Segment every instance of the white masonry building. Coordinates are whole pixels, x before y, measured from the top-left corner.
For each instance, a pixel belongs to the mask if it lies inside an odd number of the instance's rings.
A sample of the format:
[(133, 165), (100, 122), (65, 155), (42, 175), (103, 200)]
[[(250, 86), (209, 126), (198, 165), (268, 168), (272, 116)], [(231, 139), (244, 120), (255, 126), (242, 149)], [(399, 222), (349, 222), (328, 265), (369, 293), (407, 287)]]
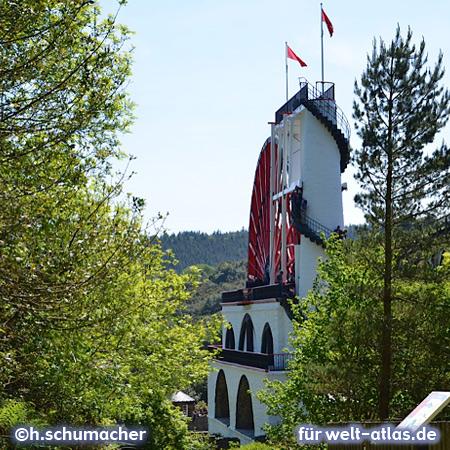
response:
[(301, 82), (299, 92), (277, 111), (271, 127), (271, 135), (262, 147), (256, 170), (251, 203), (249, 231), (248, 280), (245, 288), (222, 294), (222, 311), (227, 323), (224, 329), (220, 354), (213, 362), (213, 369), (208, 381), (208, 417), (210, 433), (239, 438), (243, 445), (263, 435), (263, 424), (276, 422), (276, 418), (266, 415), (266, 407), (258, 401), (255, 395), (251, 395), (264, 387), (264, 379), (285, 380), (289, 353), (284, 351), (289, 345), (289, 334), (292, 329), (292, 316), (287, 298), (304, 297), (313, 284), (316, 273), (317, 259), (324, 256), (322, 233), (327, 237), (339, 226), (343, 229), (343, 216), (341, 174), (348, 164), (350, 126), (334, 100), (334, 84), (319, 82), (315, 88), (307, 82)]

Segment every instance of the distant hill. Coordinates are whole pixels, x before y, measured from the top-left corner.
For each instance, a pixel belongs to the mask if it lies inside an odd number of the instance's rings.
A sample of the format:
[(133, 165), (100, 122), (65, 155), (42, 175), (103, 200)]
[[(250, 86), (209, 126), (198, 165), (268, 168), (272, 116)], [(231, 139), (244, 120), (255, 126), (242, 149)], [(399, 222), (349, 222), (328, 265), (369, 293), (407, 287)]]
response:
[[(203, 232), (185, 231), (174, 234), (166, 234), (160, 237), (160, 239), (163, 250), (173, 250), (176, 259), (180, 262), (174, 268), (180, 273), (189, 266), (196, 265), (205, 265), (216, 267), (221, 263), (228, 262), (247, 261), (248, 255), (248, 231), (244, 229), (240, 231), (223, 233), (219, 231), (209, 234)], [(344, 228), (348, 229), (347, 238), (354, 239), (361, 225), (349, 225)]]
[(195, 317), (199, 317), (219, 312), (220, 308), (221, 296), (224, 291), (236, 290), (245, 288), (245, 284), (247, 279), (247, 260), (232, 262), (221, 262), (218, 266), (214, 267), (206, 265), (196, 265), (201, 271), (200, 285), (193, 296), (187, 303), (185, 312)]
[(248, 248), (248, 231), (242, 230), (240, 231), (223, 233), (219, 231), (210, 234), (199, 232), (186, 231), (175, 234), (169, 234), (163, 235), (160, 239), (163, 250), (172, 250), (176, 258), (179, 262), (175, 267), (178, 272), (182, 271), (186, 268), (193, 265), (206, 265), (215, 267), (224, 262), (233, 262), (247, 260)]

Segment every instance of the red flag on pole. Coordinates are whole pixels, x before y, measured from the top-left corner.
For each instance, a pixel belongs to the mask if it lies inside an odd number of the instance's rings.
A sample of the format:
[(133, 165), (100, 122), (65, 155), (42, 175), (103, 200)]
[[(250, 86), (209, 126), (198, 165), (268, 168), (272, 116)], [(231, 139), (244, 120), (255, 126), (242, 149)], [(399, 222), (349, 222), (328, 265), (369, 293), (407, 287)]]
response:
[(307, 64), (297, 56), (289, 46), (288, 44), (287, 46), (287, 57), (294, 60), (298, 61), (302, 68), (307, 66)]
[(326, 23), (330, 36), (331, 37), (332, 37), (334, 30), (334, 28), (330, 20), (322, 8), (322, 21)]

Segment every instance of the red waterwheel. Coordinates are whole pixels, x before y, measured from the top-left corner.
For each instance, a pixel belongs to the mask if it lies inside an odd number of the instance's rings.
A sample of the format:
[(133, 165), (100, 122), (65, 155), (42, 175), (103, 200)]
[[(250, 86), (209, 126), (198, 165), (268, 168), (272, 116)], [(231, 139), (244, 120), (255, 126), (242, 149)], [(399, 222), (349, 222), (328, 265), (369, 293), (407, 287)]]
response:
[[(255, 174), (251, 203), (249, 231), (248, 264), (248, 279), (251, 283), (259, 279), (268, 283), (269, 265), (273, 274), (279, 273), (281, 269), (282, 227), (282, 198), (275, 200), (274, 209), (274, 233), (273, 258), (270, 254), (270, 210), (272, 198), (270, 180), (271, 142), (267, 139), (260, 153)], [(295, 260), (294, 251), (294, 245), (299, 243), (300, 235), (294, 227), (291, 220), (290, 194), (287, 194), (286, 205), (286, 262), (287, 276), (293, 272)], [(275, 146), (275, 159), (276, 163), (275, 170), (276, 178), (275, 182), (276, 192), (280, 192), (282, 187), (280, 170), (277, 169), (283, 166), (277, 155), (277, 146)]]

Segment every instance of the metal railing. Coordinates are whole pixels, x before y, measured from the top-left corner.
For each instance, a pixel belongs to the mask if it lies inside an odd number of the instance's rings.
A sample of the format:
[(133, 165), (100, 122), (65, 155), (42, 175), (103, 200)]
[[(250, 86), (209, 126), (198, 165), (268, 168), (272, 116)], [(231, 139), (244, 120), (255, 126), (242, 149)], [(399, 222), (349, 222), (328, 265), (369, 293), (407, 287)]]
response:
[(269, 371), (280, 371), (287, 370), (289, 361), (292, 360), (293, 356), (292, 354), (273, 354), (273, 358), (274, 362), (273, 365), (269, 366)]
[(300, 82), (301, 90), (307, 88), (307, 98), (309, 102), (314, 102), (314, 106), (316, 106), (320, 113), (339, 128), (348, 142), (349, 142), (351, 133), (350, 125), (342, 110), (337, 105), (334, 98), (334, 84), (329, 82), (330, 86), (325, 92), (322, 92), (306, 81)]
[(326, 227), (305, 214), (301, 215), (303, 219), (302, 223), (304, 223), (309, 229), (311, 231), (319, 237), (320, 237), (320, 232), (323, 232), (324, 236), (328, 239), (331, 235), (332, 234), (332, 230)]
[(331, 235), (333, 231), (310, 217), (302, 210), (301, 206), (292, 201), (292, 212), (294, 224), (297, 228), (303, 224), (309, 231), (315, 235), (320, 238), (320, 233), (321, 231), (324, 235), (327, 240)]
[(351, 129), (349, 123), (342, 110), (337, 105), (334, 98), (334, 83), (328, 83), (330, 86), (326, 91), (322, 92), (306, 81), (300, 81), (300, 90), (286, 103), (276, 112), (275, 122), (281, 123), (284, 114), (293, 112), (301, 105), (307, 106), (307, 103), (317, 110), (320, 114), (331, 123), (335, 125), (342, 133), (348, 143), (350, 139)]
[(279, 284), (273, 284), (269, 285), (256, 286), (250, 289), (241, 289), (233, 291), (227, 291), (222, 293), (222, 303), (237, 303), (246, 302), (271, 298), (278, 298), (282, 296), (284, 292), (283, 287)]
[(288, 361), (292, 358), (292, 354), (268, 354), (244, 351), (232, 349), (224, 348), (218, 345), (209, 345), (208, 347), (212, 350), (220, 350), (220, 351), (216, 359), (220, 361), (251, 367), (262, 369), (268, 371), (282, 371), (287, 370), (288, 365)]
[(245, 293), (243, 289), (237, 289), (239, 290), (229, 291), (223, 292), (221, 302), (223, 303), (227, 303), (242, 302), (247, 300), (247, 293)]

